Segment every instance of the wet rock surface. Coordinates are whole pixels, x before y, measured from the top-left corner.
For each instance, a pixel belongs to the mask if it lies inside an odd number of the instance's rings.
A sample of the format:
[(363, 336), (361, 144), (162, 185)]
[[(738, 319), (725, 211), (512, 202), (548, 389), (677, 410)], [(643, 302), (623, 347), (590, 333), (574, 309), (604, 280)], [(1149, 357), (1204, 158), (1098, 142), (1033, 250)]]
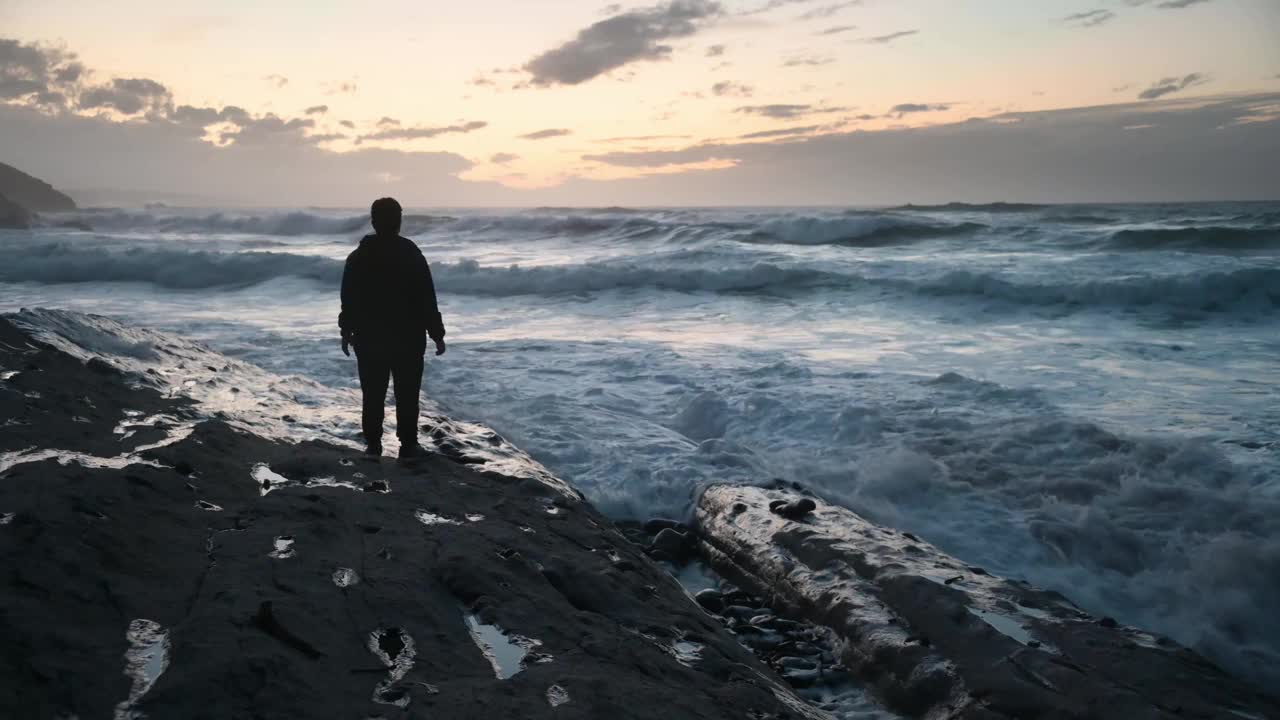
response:
[[(691, 550), (698, 545), (698, 530), (668, 520), (652, 519), (642, 524), (620, 522), (620, 529), (637, 546), (646, 548), (650, 557), (666, 557), (661, 564), (672, 574), (692, 589), (695, 602), (716, 619), (746, 648), (783, 678), (795, 693), (815, 708), (829, 714), (833, 720), (895, 720), (900, 716), (886, 709), (844, 665), (840, 654), (841, 640), (831, 629), (812, 623), (783, 618), (774, 613), (766, 598), (746, 592), (720, 577), (690, 551), (673, 560), (657, 546), (659, 537), (678, 528), (684, 542)], [(672, 647), (676, 657), (696, 656), (699, 646), (687, 640)]]
[[(911, 535), (871, 524), (851, 511), (816, 501), (811, 508), (792, 490), (720, 486), (706, 490), (697, 508), (699, 551), (719, 574), (767, 601), (770, 610), (792, 619), (830, 628), (838, 639), (839, 659), (890, 708), (908, 716), (958, 718), (1116, 718), (1280, 718), (1280, 702), (1229, 676), (1197, 654), (1170, 641), (1079, 610), (1063, 596), (971, 568)], [(729, 593), (698, 593), (697, 600), (704, 608), (739, 621), (754, 610)], [(806, 681), (813, 666), (797, 653), (774, 665), (794, 683)], [(807, 511), (778, 513), (780, 507)]]
[(8, 420), (0, 441), (0, 690), (0, 718), (104, 717), (133, 712), (156, 718), (442, 717), (781, 718), (821, 717), (685, 593), (681, 586), (592, 508), (556, 485), (482, 471), (435, 453), (404, 463), (318, 442), (275, 442), (199, 415), (193, 403), (166, 397), (104, 364), (87, 363), (34, 341), (0, 318), (0, 369), (0, 416)]

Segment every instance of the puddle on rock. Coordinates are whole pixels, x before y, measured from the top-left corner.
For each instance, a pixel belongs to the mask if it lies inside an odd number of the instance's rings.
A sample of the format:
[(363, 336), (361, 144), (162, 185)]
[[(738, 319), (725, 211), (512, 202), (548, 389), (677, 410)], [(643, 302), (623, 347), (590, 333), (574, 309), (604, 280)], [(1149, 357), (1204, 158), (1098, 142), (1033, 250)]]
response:
[(414, 511), (414, 517), (420, 522), (426, 525), (451, 524), (456, 525), (461, 524), (457, 521), (425, 510), (419, 509)]
[(550, 706), (554, 708), (569, 702), (570, 698), (568, 692), (562, 687), (558, 685), (552, 685), (546, 692), (546, 696)]
[(1019, 622), (1013, 618), (996, 612), (978, 609), (973, 607), (967, 607), (969, 612), (985, 622), (998, 632), (1024, 645), (1036, 642), (1027, 629)]
[(269, 557), (277, 559), (285, 559), (295, 556), (294, 546), (295, 540), (293, 536), (277, 536), (274, 540), (274, 548)]
[(533, 649), (541, 645), (541, 641), (516, 635), (508, 635), (499, 626), (482, 623), (473, 613), (466, 613), (465, 618), (468, 629), (474, 642), (492, 666), (498, 679), (506, 680), (524, 670), (527, 655), (530, 661), (537, 663), (551, 662), (553, 657), (544, 653), (536, 653), (530, 654)]
[(360, 577), (353, 569), (349, 568), (340, 567), (333, 572), (332, 580), (337, 587), (344, 588), (360, 583)]
[(412, 697), (402, 688), (393, 687), (412, 669), (416, 656), (415, 644), (411, 636), (399, 628), (383, 628), (370, 633), (367, 644), (368, 648), (383, 664), (388, 670), (388, 677), (376, 686), (372, 698), (373, 702), (403, 708), (408, 706)]
[(133, 679), (128, 699), (117, 705), (114, 714), (115, 720), (134, 720), (144, 717), (132, 708), (151, 688), (168, 667), (170, 644), (168, 633), (156, 622), (145, 619), (136, 619), (130, 623), (126, 636), (130, 648), (126, 651), (124, 674)]
[(681, 664), (692, 668), (701, 658), (701, 654), (704, 646), (701, 644), (685, 640), (674, 641), (668, 650), (675, 658)]
[(482, 521), (486, 518), (483, 514), (475, 513), (469, 513), (465, 515), (466, 519), (470, 522), (478, 522)]
[(360, 487), (352, 482), (339, 480), (330, 476), (310, 478), (304, 481), (295, 481), (271, 469), (267, 463), (258, 463), (253, 468), (251, 474), (259, 489), (260, 496), (264, 496), (273, 491), (292, 486), (313, 487), (334, 487), (359, 491)]
[(195, 508), (206, 511), (215, 512), (219, 512), (224, 511), (222, 507), (204, 500), (197, 500), (195, 503)]

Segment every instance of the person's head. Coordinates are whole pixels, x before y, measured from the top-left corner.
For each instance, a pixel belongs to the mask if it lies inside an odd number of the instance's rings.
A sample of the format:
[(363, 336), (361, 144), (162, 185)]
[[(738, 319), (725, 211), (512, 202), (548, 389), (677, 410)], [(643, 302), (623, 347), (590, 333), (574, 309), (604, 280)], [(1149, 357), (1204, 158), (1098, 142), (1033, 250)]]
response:
[(398, 235), (401, 227), (402, 209), (400, 205), (394, 198), (385, 197), (374, 201), (371, 207), (371, 217), (372, 225), (376, 233), (381, 236), (391, 236)]

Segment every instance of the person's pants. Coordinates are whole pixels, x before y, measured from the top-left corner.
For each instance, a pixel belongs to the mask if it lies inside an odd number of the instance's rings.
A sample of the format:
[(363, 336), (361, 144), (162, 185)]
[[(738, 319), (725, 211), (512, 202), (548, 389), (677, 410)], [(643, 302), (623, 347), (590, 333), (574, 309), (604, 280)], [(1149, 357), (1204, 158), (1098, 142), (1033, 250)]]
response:
[(363, 399), (362, 426), (366, 442), (370, 444), (380, 443), (382, 438), (385, 401), (389, 380), (393, 379), (396, 404), (396, 433), (402, 444), (416, 444), (420, 392), (424, 367), (425, 337), (418, 336), (410, 340), (357, 340), (355, 347)]

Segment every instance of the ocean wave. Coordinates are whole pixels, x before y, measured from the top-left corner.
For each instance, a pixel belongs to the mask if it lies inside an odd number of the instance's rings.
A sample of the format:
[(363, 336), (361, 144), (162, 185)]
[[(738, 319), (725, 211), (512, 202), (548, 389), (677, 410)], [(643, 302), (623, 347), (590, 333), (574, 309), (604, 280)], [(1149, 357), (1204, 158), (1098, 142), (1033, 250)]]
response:
[(958, 223), (936, 223), (915, 221), (892, 215), (867, 214), (861, 215), (834, 217), (784, 217), (762, 222), (754, 233), (748, 236), (749, 240), (801, 245), (836, 245), (870, 247), (898, 244), (934, 238), (971, 234), (987, 228), (985, 224), (968, 222)]
[(249, 286), (279, 277), (294, 276), (312, 279), (336, 285), (340, 281), (343, 263), (329, 258), (274, 252), (253, 252), (229, 253), (141, 247), (116, 250), (80, 246), (74, 242), (54, 242), (0, 249), (0, 281), (54, 284), (100, 282), (144, 282), (167, 288), (189, 290), (209, 288)]
[[(246, 234), (276, 236), (329, 235), (355, 235), (371, 231), (367, 215), (334, 216), (301, 211), (257, 214), (222, 212), (199, 214), (164, 213), (165, 208), (151, 208), (144, 212), (115, 209), (100, 209), (50, 215), (49, 220), (58, 225), (73, 223), (95, 231), (200, 234)], [(456, 220), (447, 216), (408, 214), (403, 217), (404, 232), (419, 233)]]
[(1180, 250), (1199, 251), (1248, 250), (1280, 248), (1280, 227), (1201, 226), (1197, 227), (1125, 229), (1110, 234), (1105, 243), (1109, 248), (1129, 250)]
[[(970, 271), (954, 271), (932, 277), (869, 276), (812, 266), (766, 262), (727, 264), (721, 255), (707, 251), (666, 254), (641, 263), (612, 261), (550, 266), (482, 266), (473, 260), (432, 264), (437, 289), (445, 293), (486, 296), (581, 294), (622, 289), (649, 289), (666, 291), (777, 294), (821, 290), (895, 292), (911, 297), (968, 299), (1006, 303), (1011, 310), (1021, 306), (1060, 306), (1067, 309), (1094, 307), (1144, 307), (1209, 312), (1240, 310), (1273, 311), (1280, 303), (1280, 268), (1262, 267), (1193, 275), (1143, 275), (1073, 282), (1036, 282), (1016, 280), (1007, 275)], [(344, 262), (334, 258), (265, 251), (231, 253), (143, 247), (109, 250), (66, 241), (0, 247), (0, 281), (53, 284), (97, 282), (144, 282), (171, 289), (239, 288), (283, 277), (298, 277), (336, 286), (340, 280)]]
[(979, 204), (959, 202), (952, 202), (943, 204), (929, 205), (920, 205), (908, 204), (890, 208), (896, 211), (929, 212), (972, 212), (1005, 213), (1034, 212), (1046, 210), (1056, 207), (1054, 205), (1004, 202), (984, 203)]
[(1192, 276), (1134, 276), (1115, 279), (1056, 283), (1052, 282), (1038, 283), (1015, 282), (1003, 277), (980, 272), (954, 271), (932, 280), (907, 283), (913, 291), (927, 295), (951, 297), (964, 296), (1001, 301), (1016, 305), (1079, 307), (1083, 306), (1146, 307), (1185, 311), (1216, 312), (1236, 309), (1269, 312), (1280, 306), (1280, 268), (1248, 268), (1233, 271), (1208, 273)]

